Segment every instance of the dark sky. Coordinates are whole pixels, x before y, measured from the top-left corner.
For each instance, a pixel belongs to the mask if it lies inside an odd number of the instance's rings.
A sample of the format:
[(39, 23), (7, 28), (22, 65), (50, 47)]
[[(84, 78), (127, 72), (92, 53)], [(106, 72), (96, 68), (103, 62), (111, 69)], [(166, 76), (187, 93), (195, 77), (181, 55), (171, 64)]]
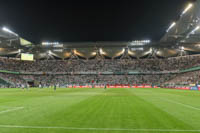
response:
[(159, 40), (166, 30), (171, 22), (176, 19), (188, 3), (188, 0), (117, 0), (113, 1), (109, 0), (105, 1), (101, 0), (95, 0), (91, 1), (87, 0), (65, 0), (65, 2), (60, 0), (52, 0), (47, 1), (43, 0), (1, 0), (0, 9), (0, 24), (1, 26), (5, 25), (20, 35), (28, 40), (38, 43), (45, 40), (62, 42), (93, 41), (128, 41), (140, 39), (144, 39)]

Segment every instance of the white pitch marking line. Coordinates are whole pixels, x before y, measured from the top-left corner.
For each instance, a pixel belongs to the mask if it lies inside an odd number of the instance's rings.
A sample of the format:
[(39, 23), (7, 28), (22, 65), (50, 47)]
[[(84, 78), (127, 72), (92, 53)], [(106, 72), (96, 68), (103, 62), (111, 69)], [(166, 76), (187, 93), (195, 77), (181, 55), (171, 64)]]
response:
[(131, 131), (138, 132), (136, 131), (151, 132), (158, 132), (156, 131), (163, 132), (200, 132), (200, 130), (191, 130), (175, 129), (136, 129), (120, 128), (84, 128), (68, 127), (54, 127), (38, 126), (25, 126), (9, 125), (0, 125), (0, 128), (17, 128), (32, 129), (57, 129), (72, 130), (86, 130), (101, 131)]
[(171, 100), (165, 99), (161, 99), (167, 101), (169, 101), (167, 102), (178, 104), (191, 109), (198, 110), (200, 111), (200, 108), (197, 108), (190, 105), (185, 104), (178, 102), (176, 102)]
[(5, 108), (20, 108), (20, 107), (8, 106), (0, 106), (0, 107)]
[[(0, 111), (0, 115), (1, 114), (5, 113), (19, 110), (24, 109), (24, 107), (14, 107), (14, 109), (10, 109), (2, 111)], [(13, 108), (12, 106), (11, 108)]]

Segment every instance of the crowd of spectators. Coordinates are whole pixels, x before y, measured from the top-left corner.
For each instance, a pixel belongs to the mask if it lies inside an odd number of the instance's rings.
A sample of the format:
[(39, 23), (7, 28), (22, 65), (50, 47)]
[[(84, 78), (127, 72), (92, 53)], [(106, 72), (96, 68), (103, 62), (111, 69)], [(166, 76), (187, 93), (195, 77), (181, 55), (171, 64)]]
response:
[(18, 75), (13, 74), (9, 74), (1, 73), (0, 74), (1, 79), (5, 81), (9, 84), (11, 85), (9, 86), (16, 87), (21, 87), (19, 86), (23, 85), (27, 84), (26, 80), (25, 80)]
[(165, 84), (173, 86), (178, 85), (185, 85), (196, 84), (200, 84), (200, 71), (192, 71), (194, 72), (189, 72), (181, 74), (179, 74), (174, 78), (166, 82), (165, 83)]
[[(193, 67), (200, 66), (200, 55), (188, 55), (190, 56), (177, 57), (165, 59), (118, 59), (114, 60), (102, 59), (82, 60), (78, 59), (68, 60), (41, 60), (32, 62), (16, 60), (17, 59), (0, 58), (0, 70), (4, 70), (16, 72), (42, 72), (43, 74), (27, 75), (23, 75), (0, 73), (0, 78), (9, 82), (13, 85), (17, 87), (24, 84), (27, 84), (27, 81), (32, 81), (37, 83), (43, 86), (51, 86), (55, 84), (59, 84), (61, 86), (73, 85), (98, 84), (134, 84), (155, 84), (159, 85), (164, 84), (175, 84), (179, 83), (182, 84), (186, 84), (195, 83), (199, 81), (200, 76), (200, 72), (191, 72), (183, 74), (172, 74), (168, 73), (162, 74), (146, 74), (130, 75), (126, 74), (120, 75), (102, 75), (101, 72), (129, 72), (133, 71), (142, 72), (163, 72), (167, 71), (171, 72), (174, 71), (187, 69)], [(87, 74), (77, 75), (72, 72), (95, 72), (100, 74), (95, 74), (91, 75)], [(46, 72), (56, 73), (60, 72), (60, 74), (45, 74)], [(61, 74), (67, 71), (72, 74)]]
[(200, 64), (200, 55), (191, 55), (189, 56), (177, 57), (165, 59), (115, 59), (117, 60), (102, 59), (82, 60), (78, 59), (72, 60), (42, 60), (30, 62), (17, 60), (13, 59), (4, 58), (0, 58), (0, 69), (3, 70), (7, 70), (21, 72), (19, 71), (32, 72), (95, 72), (104, 72), (108, 71), (115, 72), (138, 71), (140, 72), (163, 71), (171, 71), (190, 68), (195, 66), (199, 66)]
[[(171, 78), (172, 75), (168, 74), (169, 75), (33, 75), (29, 76), (25, 75), (19, 75), (7, 74), (3, 73), (5, 74), (0, 74), (0, 77), (10, 82), (13, 86), (18, 87), (26, 85), (28, 83), (25, 81), (32, 81), (39, 86), (40, 85), (47, 87), (49, 86), (58, 85), (64, 87), (64, 86), (73, 85), (106, 85), (104, 84), (114, 85), (119, 84), (126, 85), (131, 84), (129, 85), (138, 84), (147, 84), (151, 85), (154, 84), (158, 85), (162, 83), (168, 79)], [(31, 77), (32, 79), (33, 80), (29, 80), (31, 79), (26, 77)]]
[(73, 85), (84, 85), (88, 84), (93, 85), (103, 85), (108, 84), (112, 85), (119, 84), (141, 84), (159, 84), (163, 82), (168, 78), (171, 76), (169, 75), (129, 75), (62, 75), (58, 76), (38, 76), (35, 78), (36, 80), (42, 82), (40, 83), (47, 86), (55, 84), (59, 84), (60, 86)]

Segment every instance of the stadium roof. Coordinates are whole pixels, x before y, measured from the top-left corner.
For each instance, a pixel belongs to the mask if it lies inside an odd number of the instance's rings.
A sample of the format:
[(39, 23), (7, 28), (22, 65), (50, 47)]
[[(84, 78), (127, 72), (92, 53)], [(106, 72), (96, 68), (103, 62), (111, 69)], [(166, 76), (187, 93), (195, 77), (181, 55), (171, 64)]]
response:
[[(152, 42), (149, 40), (140, 40), (125, 42), (67, 42), (63, 43), (55, 42), (44, 42), (40, 44), (36, 45), (22, 38), (16, 33), (5, 27), (0, 28), (0, 48), (6, 48), (0, 50), (0, 55), (6, 55), (6, 50), (8, 55), (11, 53), (17, 53), (11, 51), (18, 51), (17, 55), (23, 52), (24, 53), (30, 53), (35, 54), (39, 59), (41, 54), (44, 57), (51, 53), (57, 57), (65, 58), (69, 56), (65, 55), (71, 55), (71, 52), (69, 52), (69, 48), (72, 51), (77, 50), (76, 53), (83, 56), (83, 57), (90, 58), (91, 55), (95, 55), (95, 48), (102, 49), (107, 56), (114, 57), (123, 51), (123, 48), (129, 48), (129, 54), (136, 56), (145, 55), (151, 50), (148, 49), (154, 48), (156, 49), (155, 53), (158, 53), (159, 56), (167, 57), (173, 55), (177, 55), (178, 50), (184, 51), (200, 52), (200, 0), (193, 2), (187, 2), (187, 6), (185, 8), (179, 16), (177, 20), (176, 20), (170, 24), (168, 29), (166, 29), (166, 33), (159, 42)], [(12, 49), (11, 50), (6, 49)]]
[(184, 43), (199, 43), (200, 41), (200, 0), (198, 0), (194, 2), (188, 2), (187, 5), (180, 15), (179, 13), (178, 19), (171, 23), (166, 31), (166, 32), (165, 36), (161, 39), (161, 42), (169, 42)]

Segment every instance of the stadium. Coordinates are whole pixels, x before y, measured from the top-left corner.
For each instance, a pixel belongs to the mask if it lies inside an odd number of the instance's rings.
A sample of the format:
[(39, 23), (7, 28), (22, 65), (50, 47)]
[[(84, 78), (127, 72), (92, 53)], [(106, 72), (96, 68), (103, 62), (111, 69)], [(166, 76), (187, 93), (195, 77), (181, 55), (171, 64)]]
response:
[(47, 41), (36, 44), (31, 42), (12, 31), (7, 27), (2, 26), (0, 30), (0, 133), (42, 133), (46, 132), (51, 133), (121, 133), (164, 133), (193, 133), (200, 132), (200, 104), (200, 35), (200, 0), (197, 0), (186, 4), (188, 4), (179, 16), (177, 20), (171, 23), (164, 36), (158, 41), (145, 40), (125, 41), (67, 42), (53, 42)]

